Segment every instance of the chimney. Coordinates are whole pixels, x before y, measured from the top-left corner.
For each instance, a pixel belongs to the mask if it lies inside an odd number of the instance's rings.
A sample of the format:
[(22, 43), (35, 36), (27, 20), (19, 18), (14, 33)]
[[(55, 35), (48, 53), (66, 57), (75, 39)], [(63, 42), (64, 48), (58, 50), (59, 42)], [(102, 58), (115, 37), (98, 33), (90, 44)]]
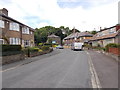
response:
[(74, 26), (73, 31), (74, 34), (76, 31)]
[(102, 27), (100, 27), (100, 31), (102, 31)]
[(8, 16), (8, 10), (5, 8), (1, 9), (0, 10), (0, 14), (2, 14)]

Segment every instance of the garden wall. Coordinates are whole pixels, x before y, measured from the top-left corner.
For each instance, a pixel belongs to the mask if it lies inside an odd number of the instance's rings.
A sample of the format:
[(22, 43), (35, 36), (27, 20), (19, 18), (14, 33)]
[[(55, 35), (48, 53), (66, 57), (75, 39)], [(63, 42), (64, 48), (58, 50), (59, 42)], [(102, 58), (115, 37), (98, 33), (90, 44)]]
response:
[(109, 47), (109, 51), (107, 52), (120, 56), (120, 48), (117, 48)]
[(0, 64), (4, 64), (2, 65), (10, 63), (17, 61), (24, 60), (25, 58), (23, 54), (18, 54), (14, 55), (4, 56), (2, 56), (2, 62), (1, 60)]

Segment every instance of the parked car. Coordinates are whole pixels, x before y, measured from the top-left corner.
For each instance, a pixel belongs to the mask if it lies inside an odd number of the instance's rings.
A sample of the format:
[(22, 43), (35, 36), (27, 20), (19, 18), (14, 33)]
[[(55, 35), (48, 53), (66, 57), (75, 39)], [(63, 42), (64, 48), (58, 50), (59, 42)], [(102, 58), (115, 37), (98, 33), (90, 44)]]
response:
[(60, 45), (58, 45), (57, 47), (56, 45), (56, 49), (64, 49), (64, 47)]
[(71, 50), (82, 50), (83, 46), (83, 43), (78, 42), (74, 42), (71, 46)]

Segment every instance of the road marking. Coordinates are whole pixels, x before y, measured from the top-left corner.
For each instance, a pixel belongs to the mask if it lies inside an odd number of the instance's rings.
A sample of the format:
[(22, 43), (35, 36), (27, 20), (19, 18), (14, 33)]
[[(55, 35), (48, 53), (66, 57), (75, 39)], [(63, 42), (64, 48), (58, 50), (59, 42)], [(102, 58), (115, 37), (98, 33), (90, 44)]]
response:
[(87, 55), (88, 53), (89, 59), (88, 61), (90, 66), (91, 77), (92, 87), (95, 88), (102, 88), (102, 86), (101, 85), (97, 74), (93, 64), (92, 61), (90, 54), (86, 51)]
[(0, 71), (1, 72), (3, 72), (11, 70), (21, 66), (23, 64), (20, 64), (16, 66), (11, 68)]

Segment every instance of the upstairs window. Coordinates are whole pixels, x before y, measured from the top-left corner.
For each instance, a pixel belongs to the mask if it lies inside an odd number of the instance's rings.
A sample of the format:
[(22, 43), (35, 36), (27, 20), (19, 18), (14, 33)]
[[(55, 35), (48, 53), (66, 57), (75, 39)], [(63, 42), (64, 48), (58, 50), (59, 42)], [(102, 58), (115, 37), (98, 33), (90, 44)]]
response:
[(0, 20), (0, 27), (3, 28), (5, 27), (4, 22), (3, 20)]
[(29, 34), (30, 32), (29, 33), (29, 28), (27, 27), (23, 27), (22, 29), (22, 33), (25, 34)]
[(19, 24), (18, 23), (10, 22), (10, 30), (20, 31), (19, 30)]
[(110, 34), (116, 33), (116, 29), (115, 28), (111, 28), (109, 31), (109, 35)]

